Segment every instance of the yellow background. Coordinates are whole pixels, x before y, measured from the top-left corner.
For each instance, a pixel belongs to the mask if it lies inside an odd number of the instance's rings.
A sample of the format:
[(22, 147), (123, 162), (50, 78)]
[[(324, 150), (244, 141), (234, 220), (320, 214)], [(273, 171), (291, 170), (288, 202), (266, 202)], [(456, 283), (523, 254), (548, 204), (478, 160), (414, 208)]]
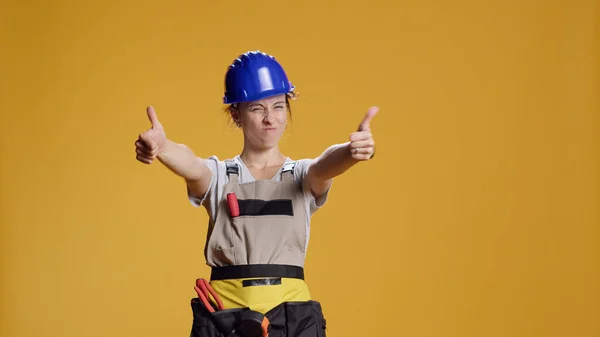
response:
[(367, 336), (449, 337), (454, 336), (600, 336), (600, 276), (598, 92), (599, 7), (596, 1), (258, 1), (36, 1), (4, 0), (1, 7), (0, 174), (1, 337), (188, 336), (191, 325), (190, 301), (195, 278), (209, 275), (202, 256), (207, 217), (204, 210), (189, 206), (182, 181), (159, 165), (146, 166), (135, 161), (134, 140), (150, 126), (144, 108), (152, 103), (170, 138), (189, 145), (200, 156), (230, 157), (240, 152), (241, 138), (220, 111), (225, 67), (241, 52), (258, 49), (275, 55), (283, 64), (302, 97), (293, 105), (293, 125), (282, 144), (286, 154), (295, 158), (314, 157), (331, 144), (346, 141), (372, 104), (382, 108), (372, 124), (378, 150), (374, 161), (358, 165), (335, 182), (327, 206), (314, 215), (306, 278), (315, 298), (323, 303), (330, 337)]

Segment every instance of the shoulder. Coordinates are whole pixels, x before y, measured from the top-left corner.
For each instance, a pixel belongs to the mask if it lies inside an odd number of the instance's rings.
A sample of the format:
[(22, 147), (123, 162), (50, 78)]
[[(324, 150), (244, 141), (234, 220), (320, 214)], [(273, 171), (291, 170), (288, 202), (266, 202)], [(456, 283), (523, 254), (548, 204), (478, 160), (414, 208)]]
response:
[(294, 177), (299, 178), (303, 179), (306, 175), (310, 166), (312, 163), (314, 159), (308, 158), (303, 158), (301, 159), (296, 159), (298, 160), (291, 159), (287, 159), (289, 164), (293, 163), (294, 167)]
[(311, 215), (323, 206), (327, 201), (329, 192), (329, 188), (320, 196), (317, 199), (312, 192), (307, 178), (308, 171), (313, 163), (314, 163), (315, 159), (311, 158), (302, 158), (304, 159), (295, 160), (294, 173), (294, 179), (300, 183), (302, 187), (302, 191), (304, 195), (304, 199), (306, 200), (308, 214)]
[(220, 171), (225, 171), (227, 166), (228, 165), (232, 163), (239, 164), (236, 158), (228, 158), (223, 160), (219, 159), (217, 155), (213, 155), (209, 157), (205, 159), (205, 160), (207, 164), (212, 170), (222, 172)]

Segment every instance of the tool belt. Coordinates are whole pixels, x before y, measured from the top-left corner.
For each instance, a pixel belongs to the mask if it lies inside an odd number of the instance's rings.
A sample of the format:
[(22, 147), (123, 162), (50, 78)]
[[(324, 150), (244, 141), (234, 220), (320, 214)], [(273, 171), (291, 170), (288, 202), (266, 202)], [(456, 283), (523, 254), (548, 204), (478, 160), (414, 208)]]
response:
[[(265, 314), (246, 308), (225, 308), (219, 296), (205, 279), (200, 278), (196, 280), (195, 289), (199, 297), (192, 299), (192, 309), (194, 313), (194, 322), (191, 337), (277, 337), (281, 336), (316, 337), (324, 337), (326, 324), (319, 303), (314, 301), (283, 302)], [(211, 280), (248, 279), (243, 282), (255, 283), (252, 285), (266, 285), (281, 278), (293, 278), (304, 279), (304, 273), (302, 267), (282, 265), (242, 265), (238, 266), (217, 267), (212, 269)], [(292, 321), (288, 321), (289, 317), (293, 317)]]

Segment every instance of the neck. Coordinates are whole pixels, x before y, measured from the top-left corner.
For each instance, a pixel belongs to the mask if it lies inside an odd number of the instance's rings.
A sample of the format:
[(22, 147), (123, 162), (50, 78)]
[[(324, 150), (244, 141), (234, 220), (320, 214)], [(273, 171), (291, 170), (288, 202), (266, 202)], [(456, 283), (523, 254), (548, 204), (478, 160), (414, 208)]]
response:
[(260, 149), (254, 148), (245, 144), (242, 152), (240, 156), (244, 163), (248, 167), (260, 167), (262, 168), (270, 166), (278, 166), (282, 164), (285, 160), (285, 156), (281, 153), (278, 146), (266, 149)]

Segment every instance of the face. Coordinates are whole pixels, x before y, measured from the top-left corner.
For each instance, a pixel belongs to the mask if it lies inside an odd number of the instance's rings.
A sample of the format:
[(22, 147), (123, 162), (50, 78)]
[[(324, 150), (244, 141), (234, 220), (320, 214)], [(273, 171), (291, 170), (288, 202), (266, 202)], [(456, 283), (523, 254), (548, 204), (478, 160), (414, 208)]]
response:
[(278, 145), (280, 139), (286, 127), (288, 110), (286, 104), (286, 98), (284, 94), (276, 96), (270, 97), (256, 101), (238, 104), (237, 110), (232, 111), (232, 117), (235, 122), (240, 124), (245, 136), (245, 140), (249, 142), (255, 147), (262, 149), (271, 148)]

